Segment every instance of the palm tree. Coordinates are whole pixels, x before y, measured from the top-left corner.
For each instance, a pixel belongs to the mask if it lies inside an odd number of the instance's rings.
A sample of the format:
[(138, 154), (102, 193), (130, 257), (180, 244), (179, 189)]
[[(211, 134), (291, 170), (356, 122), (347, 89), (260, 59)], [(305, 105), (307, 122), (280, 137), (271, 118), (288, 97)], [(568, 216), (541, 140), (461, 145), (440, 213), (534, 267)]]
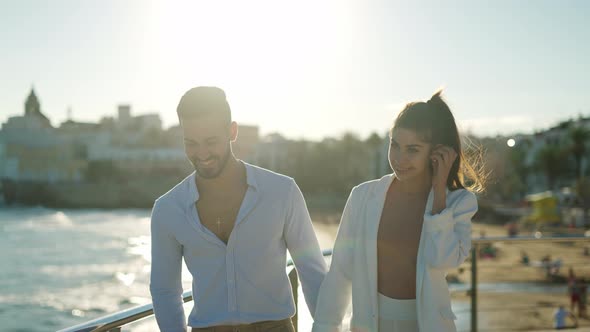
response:
[(581, 200), (583, 210), (584, 220), (585, 225), (587, 226), (588, 218), (588, 214), (590, 210), (590, 180), (587, 178), (579, 178), (576, 182), (575, 189), (578, 196)]
[(377, 133), (373, 133), (366, 139), (365, 143), (368, 148), (370, 152), (370, 157), (373, 164), (372, 176), (375, 178), (378, 178), (382, 176), (381, 171), (381, 166), (383, 163), (381, 150), (384, 145), (384, 139), (380, 137)]
[(582, 177), (582, 172), (581, 168), (583, 159), (587, 149), (586, 143), (590, 137), (590, 131), (584, 127), (580, 126), (577, 126), (570, 129), (569, 134), (571, 141), (572, 139), (571, 151), (573, 155), (575, 160), (575, 165), (576, 175), (577, 179)]
[(544, 172), (546, 177), (549, 189), (554, 189), (556, 181), (559, 177), (565, 173), (567, 164), (564, 162), (565, 158), (565, 151), (561, 149), (557, 146), (551, 145), (546, 145), (537, 152), (536, 159), (536, 164), (537, 168)]
[(526, 192), (527, 180), (527, 176), (530, 172), (531, 167), (527, 164), (526, 160), (527, 154), (527, 149), (529, 149), (531, 144), (530, 141), (525, 139), (517, 144), (517, 145), (509, 149), (508, 155), (510, 163), (513, 173), (516, 177), (513, 181), (514, 183), (513, 190), (517, 190), (520, 197), (524, 197)]

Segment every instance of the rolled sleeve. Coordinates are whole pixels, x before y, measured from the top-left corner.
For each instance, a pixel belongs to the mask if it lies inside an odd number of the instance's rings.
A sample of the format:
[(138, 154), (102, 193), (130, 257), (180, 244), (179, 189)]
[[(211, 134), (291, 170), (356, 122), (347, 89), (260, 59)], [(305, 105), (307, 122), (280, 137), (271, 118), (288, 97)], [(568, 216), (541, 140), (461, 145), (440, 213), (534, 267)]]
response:
[(463, 189), (459, 189), (463, 192), (457, 193), (459, 196), (453, 203), (438, 214), (433, 215), (428, 212), (424, 215), (424, 230), (427, 237), (426, 242), (426, 260), (430, 266), (438, 268), (454, 268), (462, 264), (469, 254), (471, 247), (471, 220), (478, 208), (476, 196), (471, 192)]
[(446, 208), (439, 213), (434, 215), (427, 213), (424, 216), (424, 224), (425, 232), (430, 233), (441, 231), (449, 230), (453, 227), (454, 223), (453, 212), (451, 208)]
[(150, 279), (150, 290), (152, 297), (155, 317), (161, 331), (166, 332), (182, 332), (186, 331), (186, 321), (183, 308), (181, 275), (182, 267), (182, 247), (176, 240), (167, 223), (170, 216), (165, 207), (159, 204), (157, 200), (152, 211), (151, 222), (151, 249), (152, 259)]

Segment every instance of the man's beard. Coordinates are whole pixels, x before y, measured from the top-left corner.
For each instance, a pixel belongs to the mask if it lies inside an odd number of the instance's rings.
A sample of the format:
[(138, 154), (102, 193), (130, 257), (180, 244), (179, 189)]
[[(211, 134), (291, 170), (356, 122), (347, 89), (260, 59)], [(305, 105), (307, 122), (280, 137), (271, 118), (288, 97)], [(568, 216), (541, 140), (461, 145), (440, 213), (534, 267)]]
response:
[(205, 179), (213, 179), (218, 177), (222, 172), (226, 166), (228, 161), (231, 154), (231, 149), (227, 149), (226, 153), (220, 160), (217, 156), (213, 158), (217, 160), (218, 168), (206, 168), (197, 166), (199, 163), (194, 160), (190, 160), (197, 174), (197, 175)]

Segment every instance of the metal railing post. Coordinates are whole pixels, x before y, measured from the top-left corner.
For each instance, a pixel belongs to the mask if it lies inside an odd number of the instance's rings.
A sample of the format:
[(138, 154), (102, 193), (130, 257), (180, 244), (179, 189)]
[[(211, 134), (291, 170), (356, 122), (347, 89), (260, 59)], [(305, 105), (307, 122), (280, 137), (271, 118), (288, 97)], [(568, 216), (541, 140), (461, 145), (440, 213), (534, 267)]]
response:
[(477, 324), (478, 326), (477, 319), (477, 269), (478, 247), (479, 247), (477, 242), (473, 242), (472, 249), (471, 255), (472, 253), (471, 266), (471, 294), (470, 292), (471, 300), (471, 332), (477, 332)]
[(290, 280), (293, 295), (295, 306), (295, 314), (292, 318), (292, 322), (294, 326), (296, 332), (298, 331), (298, 284), (299, 286), (298, 280), (298, 276), (297, 271), (294, 267), (292, 269), (288, 275)]

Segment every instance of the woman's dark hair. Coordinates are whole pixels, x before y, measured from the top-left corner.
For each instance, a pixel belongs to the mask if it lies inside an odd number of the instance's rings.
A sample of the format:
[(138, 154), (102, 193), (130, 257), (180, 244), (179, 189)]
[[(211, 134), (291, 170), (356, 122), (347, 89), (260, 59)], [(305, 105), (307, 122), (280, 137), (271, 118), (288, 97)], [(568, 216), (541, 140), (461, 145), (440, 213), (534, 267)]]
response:
[(484, 171), (481, 155), (481, 149), (477, 149), (477, 153), (472, 153), (468, 155), (464, 153), (461, 147), (461, 141), (454, 117), (449, 107), (442, 97), (442, 90), (438, 90), (427, 102), (411, 102), (407, 104), (397, 117), (391, 129), (390, 134), (397, 128), (404, 128), (416, 132), (423, 141), (429, 143), (433, 148), (440, 144), (453, 148), (458, 155), (451, 168), (447, 183), (448, 190), (454, 190), (464, 188), (477, 192), (483, 191), (485, 187), (485, 181), (487, 176)]

